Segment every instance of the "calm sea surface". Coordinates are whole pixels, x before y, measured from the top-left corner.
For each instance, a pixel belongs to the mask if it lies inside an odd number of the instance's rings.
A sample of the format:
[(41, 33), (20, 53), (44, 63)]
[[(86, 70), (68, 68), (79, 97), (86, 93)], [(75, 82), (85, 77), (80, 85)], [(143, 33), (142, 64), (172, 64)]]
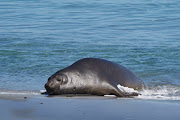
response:
[(164, 89), (164, 87), (170, 89), (176, 88), (174, 95), (180, 97), (180, 2), (177, 0), (108, 0), (30, 0), (0, 0), (0, 90), (24, 90), (31, 91), (44, 89), (44, 85), (49, 77), (56, 71), (65, 67), (82, 58), (91, 57), (103, 58), (121, 64), (135, 72), (148, 86), (158, 86)]

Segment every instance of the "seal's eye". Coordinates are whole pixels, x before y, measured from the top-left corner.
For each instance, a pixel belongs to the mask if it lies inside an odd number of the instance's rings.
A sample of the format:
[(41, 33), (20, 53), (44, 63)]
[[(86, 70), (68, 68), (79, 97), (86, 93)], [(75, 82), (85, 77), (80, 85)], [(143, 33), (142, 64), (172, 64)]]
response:
[(66, 84), (67, 82), (67, 76), (63, 74), (56, 76), (56, 80), (62, 84)]
[(62, 80), (62, 78), (57, 78), (57, 81), (61, 82)]

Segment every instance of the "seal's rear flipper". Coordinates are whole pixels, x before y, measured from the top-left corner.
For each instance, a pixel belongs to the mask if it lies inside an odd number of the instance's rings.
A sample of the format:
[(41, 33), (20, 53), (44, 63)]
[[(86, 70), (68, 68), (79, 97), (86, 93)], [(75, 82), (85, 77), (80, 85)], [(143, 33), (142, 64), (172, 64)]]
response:
[(119, 83), (116, 87), (118, 96), (121, 97), (129, 97), (136, 96), (140, 95), (138, 91), (137, 91), (132, 88), (125, 87), (120, 85)]

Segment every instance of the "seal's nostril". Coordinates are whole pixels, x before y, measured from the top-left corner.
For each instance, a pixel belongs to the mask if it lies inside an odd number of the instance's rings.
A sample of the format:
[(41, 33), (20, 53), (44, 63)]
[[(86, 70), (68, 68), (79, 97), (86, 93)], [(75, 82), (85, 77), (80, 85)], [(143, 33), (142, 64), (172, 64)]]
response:
[(54, 87), (54, 82), (52, 81), (50, 81), (49, 85), (50, 87)]

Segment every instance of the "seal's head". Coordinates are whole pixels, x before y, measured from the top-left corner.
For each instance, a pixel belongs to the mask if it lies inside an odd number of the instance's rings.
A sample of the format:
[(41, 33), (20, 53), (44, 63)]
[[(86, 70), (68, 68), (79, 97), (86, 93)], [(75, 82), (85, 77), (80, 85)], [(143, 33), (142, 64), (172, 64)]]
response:
[(58, 73), (55, 74), (50, 77), (49, 77), (48, 81), (45, 85), (45, 87), (47, 91), (47, 92), (49, 95), (54, 94), (60, 94), (61, 90), (60, 92), (61, 86), (62, 86), (68, 82), (68, 79), (66, 75), (64, 74), (59, 73), (57, 74)]

